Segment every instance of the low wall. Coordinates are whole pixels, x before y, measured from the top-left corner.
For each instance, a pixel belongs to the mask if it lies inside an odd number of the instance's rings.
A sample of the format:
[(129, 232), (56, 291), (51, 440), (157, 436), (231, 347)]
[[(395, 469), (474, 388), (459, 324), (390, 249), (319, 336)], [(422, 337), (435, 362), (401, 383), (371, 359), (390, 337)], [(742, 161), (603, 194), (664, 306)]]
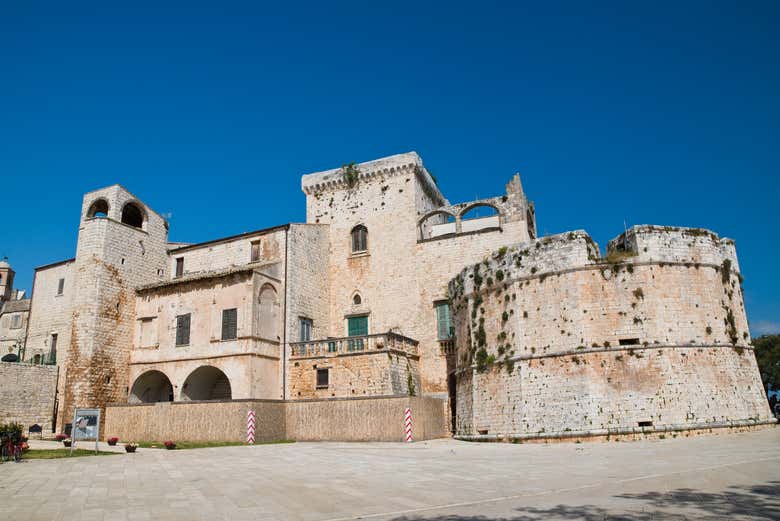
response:
[(246, 423), (247, 411), (254, 410), (256, 415), (256, 427), (255, 438), (257, 442), (287, 439), (302, 441), (402, 441), (404, 434), (404, 410), (408, 407), (412, 408), (415, 441), (449, 436), (447, 402), (438, 398), (424, 397), (393, 396), (388, 397), (293, 401), (247, 400), (191, 402), (170, 402), (151, 404), (109, 405), (106, 410), (105, 426), (101, 437), (115, 436), (123, 440), (148, 441), (182, 440), (193, 441), (244, 441), (246, 437)]
[(233, 401), (210, 401), (166, 402), (145, 404), (109, 405), (106, 409), (105, 427), (101, 433), (103, 438), (115, 436), (122, 440), (149, 441), (181, 440), (194, 441), (242, 441), (246, 439), (247, 425), (247, 410), (254, 410), (256, 415), (256, 441), (272, 441), (286, 438), (285, 427), (285, 404), (281, 401), (251, 400), (235, 400)]
[(39, 365), (23, 363), (16, 363), (0, 362), (0, 424), (11, 422), (21, 423), (26, 431), (32, 424), (38, 424), (42, 426), (45, 432), (51, 432), (55, 403), (56, 387), (58, 371), (57, 366)]
[(395, 397), (292, 401), (287, 403), (287, 438), (304, 441), (404, 441), (404, 412), (407, 407), (412, 408), (413, 422), (413, 436), (416, 441), (450, 436), (447, 426), (447, 407), (445, 401), (437, 398), (401, 396)]

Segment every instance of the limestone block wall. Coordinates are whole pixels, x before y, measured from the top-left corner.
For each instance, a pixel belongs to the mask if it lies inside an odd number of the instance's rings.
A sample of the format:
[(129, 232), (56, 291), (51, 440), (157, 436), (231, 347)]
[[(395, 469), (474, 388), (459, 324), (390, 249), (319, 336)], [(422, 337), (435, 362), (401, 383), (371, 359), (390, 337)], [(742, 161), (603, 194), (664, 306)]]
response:
[[(72, 312), (72, 301), (74, 290), (74, 275), (73, 268), (75, 260), (71, 259), (66, 261), (37, 268), (34, 275), (30, 314), (25, 348), (26, 358), (31, 358), (37, 354), (48, 357), (50, 351), (52, 334), (57, 334), (57, 351), (56, 356), (58, 364), (63, 365), (65, 360), (70, 339)], [(64, 279), (63, 294), (58, 294), (59, 279)]]
[(12, 363), (0, 362), (0, 424), (11, 422), (17, 422), (23, 424), (25, 432), (33, 424), (41, 425), (45, 432), (52, 432), (52, 426), (54, 410), (58, 368), (54, 366), (37, 365), (22, 363)]
[(583, 232), (572, 232), (497, 251), (490, 259), (466, 269), (450, 283), (456, 322), (458, 378), (457, 385), (457, 432), (461, 435), (547, 435), (645, 427), (713, 425), (737, 421), (767, 422), (770, 418), (749, 338), (733, 242), (702, 231), (640, 226), (611, 242), (607, 257), (602, 259), (594, 242)]
[(29, 311), (30, 299), (23, 300), (6, 301), (4, 305), (0, 302), (0, 356), (4, 355), (10, 352), (18, 353), (18, 347), (24, 347), (29, 319)]
[(286, 225), (209, 242), (181, 247), (170, 250), (167, 271), (172, 279), (175, 275), (176, 259), (184, 258), (184, 267), (183, 271), (185, 275), (215, 271), (246, 265), (252, 262), (251, 258), (252, 242), (260, 242), (260, 265), (283, 261), (286, 230)]
[[(488, 201), (500, 209), (504, 216), (501, 228), (422, 242), (419, 235), (420, 220), (438, 208), (466, 210), (470, 202), (451, 207), (439, 191), (417, 154), (409, 153), (357, 165), (361, 175), (354, 185), (346, 184), (340, 168), (304, 176), (302, 184), (307, 197), (307, 223), (328, 223), (330, 230), (330, 262), (328, 270), (330, 282), (329, 336), (339, 337), (347, 335), (347, 317), (357, 315), (368, 315), (369, 333), (393, 331), (420, 341), (421, 392), (429, 394), (447, 395), (447, 361), (438, 341), (434, 301), (446, 298), (446, 283), (468, 262), (476, 262), (500, 246), (529, 239), (529, 227), (526, 221), (529, 207), (518, 181), (507, 188), (508, 194)], [(358, 224), (368, 229), (368, 247), (365, 253), (353, 253), (350, 232)], [(360, 305), (354, 305), (354, 295), (360, 295)]]
[[(165, 373), (174, 388), (174, 400), (183, 399), (182, 388), (188, 376), (199, 367), (206, 365), (220, 369), (229, 379), (233, 398), (252, 398), (275, 399), (281, 396), (280, 370), (281, 346), (278, 335), (282, 325), (282, 317), (279, 311), (279, 300), (284, 291), (282, 281), (263, 272), (261, 267), (249, 268), (198, 278), (190, 278), (139, 288), (136, 299), (136, 321), (134, 346), (130, 361), (130, 384), (149, 370)], [(237, 309), (237, 335), (235, 339), (222, 340), (222, 314), (224, 309)], [(190, 336), (188, 345), (176, 345), (176, 316), (190, 314)], [(269, 290), (276, 299), (270, 309), (262, 307), (261, 292)], [(277, 272), (276, 264), (271, 264), (272, 271)]]
[[(128, 385), (128, 365), (135, 325), (135, 287), (165, 279), (168, 261), (166, 252), (168, 226), (164, 219), (118, 184), (84, 195), (74, 271), (73, 321), (64, 374), (63, 413), (58, 420), (72, 416), (74, 406), (104, 407), (106, 403), (119, 401), (126, 397)], [(122, 222), (122, 212), (126, 205), (135, 205), (142, 215), (142, 226), (136, 227)], [(90, 217), (90, 207), (98, 200), (108, 203), (107, 217)]]
[[(415, 393), (419, 393), (420, 388), (419, 365), (419, 357), (408, 355), (403, 352), (389, 350), (345, 354), (329, 357), (296, 358), (289, 361), (290, 399), (297, 399), (392, 395), (410, 395), (409, 380), (411, 376)], [(316, 388), (316, 370), (318, 369), (329, 369), (329, 384), (327, 388)]]

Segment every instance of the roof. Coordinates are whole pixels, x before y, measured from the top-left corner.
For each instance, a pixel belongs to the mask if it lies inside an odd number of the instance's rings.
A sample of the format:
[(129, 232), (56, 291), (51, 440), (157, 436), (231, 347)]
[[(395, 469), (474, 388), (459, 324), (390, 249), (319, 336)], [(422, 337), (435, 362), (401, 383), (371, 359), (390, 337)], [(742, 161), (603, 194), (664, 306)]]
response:
[(256, 235), (260, 235), (289, 228), (290, 224), (278, 225), (273, 227), (247, 232), (240, 234), (221, 238), (199, 243), (191, 244), (174, 248), (168, 250), (169, 254), (174, 254), (199, 248), (201, 247), (213, 245), (238, 239), (250, 237)]
[(0, 310), (0, 314), (16, 312), (30, 311), (31, 300), (29, 299), (15, 300), (10, 300), (5, 302)]
[(278, 261), (263, 264), (255, 263), (219, 270), (200, 272), (154, 283), (140, 286), (136, 288), (136, 292), (139, 293), (178, 285), (196, 281), (200, 281), (220, 278), (229, 276), (235, 274), (242, 274), (256, 272), (261, 272), (260, 269), (280, 263)]
[(45, 265), (39, 266), (35, 268), (35, 271), (37, 271), (55, 267), (61, 265), (67, 264), (75, 261), (75, 258), (72, 258), (60, 261), (59, 261)]

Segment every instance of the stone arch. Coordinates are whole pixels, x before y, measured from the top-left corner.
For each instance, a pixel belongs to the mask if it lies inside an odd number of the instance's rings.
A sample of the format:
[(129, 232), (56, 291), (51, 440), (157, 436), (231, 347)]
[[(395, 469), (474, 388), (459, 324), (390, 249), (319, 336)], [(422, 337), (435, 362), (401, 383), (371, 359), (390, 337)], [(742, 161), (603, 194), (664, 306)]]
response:
[[(426, 213), (418, 222), (419, 239), (426, 239), (441, 235), (445, 235), (451, 233), (456, 233), (456, 227), (457, 217), (448, 211), (439, 209)], [(449, 227), (441, 227), (436, 231), (433, 226), (451, 224)], [(453, 229), (449, 231), (450, 226)]]
[(230, 381), (223, 371), (213, 366), (204, 365), (199, 367), (190, 373), (182, 385), (181, 396), (181, 400), (185, 401), (196, 400), (228, 400), (232, 399), (232, 394)]
[(279, 334), (279, 302), (277, 290), (271, 283), (265, 283), (261, 288), (258, 294), (257, 319), (258, 336), (266, 339), (278, 341), (280, 339)]
[(146, 218), (146, 214), (142, 207), (137, 203), (133, 201), (126, 203), (122, 209), (121, 216), (121, 222), (130, 226), (141, 229), (145, 228)]
[(103, 198), (99, 198), (94, 201), (90, 206), (87, 212), (86, 218), (104, 218), (108, 217), (109, 208), (109, 204), (107, 200)]
[(363, 298), (360, 292), (356, 290), (351, 296), (351, 304), (354, 306), (359, 306), (363, 304)]
[(493, 209), (495, 213), (494, 213), (489, 216), (497, 215), (500, 217), (501, 213), (500, 209), (492, 203), (482, 202), (478, 202), (476, 203), (470, 204), (463, 208), (460, 213), (460, 217), (462, 220), (466, 220), (478, 218), (484, 218), (484, 216), (467, 217), (467, 214), (479, 208), (489, 208)]
[(128, 399), (128, 403), (143, 403), (166, 402), (173, 401), (173, 388), (169, 378), (163, 372), (156, 370), (151, 370), (143, 373), (133, 383)]

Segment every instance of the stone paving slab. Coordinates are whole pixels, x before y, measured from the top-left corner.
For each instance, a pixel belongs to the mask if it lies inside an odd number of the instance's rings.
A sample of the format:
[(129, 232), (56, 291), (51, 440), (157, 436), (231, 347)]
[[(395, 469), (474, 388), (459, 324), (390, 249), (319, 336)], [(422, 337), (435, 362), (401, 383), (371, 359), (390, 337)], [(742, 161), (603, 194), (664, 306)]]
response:
[(341, 521), (363, 519), (402, 521), (603, 520), (675, 521), (679, 519), (780, 520), (780, 427), (751, 433), (635, 442), (600, 442), (577, 444), (483, 444), (438, 440), (410, 445), (387, 443), (304, 443), (169, 451), (139, 448), (137, 453), (108, 457), (86, 457), (64, 460), (34, 460), (0, 465), (0, 519), (15, 521), (36, 520), (265, 520)]

